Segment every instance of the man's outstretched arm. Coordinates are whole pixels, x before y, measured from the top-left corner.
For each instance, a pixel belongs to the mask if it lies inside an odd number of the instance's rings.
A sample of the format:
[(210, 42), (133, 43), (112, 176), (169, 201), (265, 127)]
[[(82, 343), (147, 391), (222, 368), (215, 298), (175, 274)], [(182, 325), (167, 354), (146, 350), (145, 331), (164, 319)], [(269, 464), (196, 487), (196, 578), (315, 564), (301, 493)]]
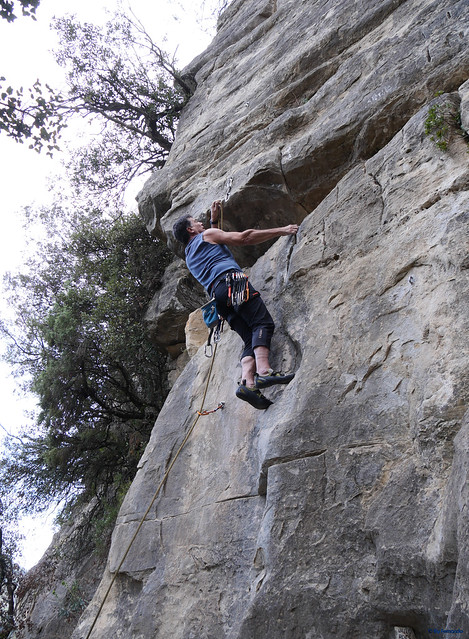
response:
[(219, 229), (213, 228), (205, 230), (203, 236), (205, 241), (214, 244), (223, 244), (235, 246), (250, 245), (258, 244), (281, 236), (296, 235), (299, 227), (295, 223), (287, 226), (268, 229), (250, 229), (240, 232), (226, 232)]
[[(296, 234), (298, 230), (298, 225), (294, 224), (283, 227), (280, 227), (262, 230), (254, 229), (248, 229), (242, 232), (225, 232), (217, 228), (211, 228), (204, 231), (204, 240), (210, 243), (217, 244), (223, 244), (235, 246), (246, 245), (252, 245), (261, 243), (277, 237)], [(211, 215), (210, 219), (212, 223), (217, 223), (221, 210), (221, 201), (217, 200), (212, 203), (211, 208)]]

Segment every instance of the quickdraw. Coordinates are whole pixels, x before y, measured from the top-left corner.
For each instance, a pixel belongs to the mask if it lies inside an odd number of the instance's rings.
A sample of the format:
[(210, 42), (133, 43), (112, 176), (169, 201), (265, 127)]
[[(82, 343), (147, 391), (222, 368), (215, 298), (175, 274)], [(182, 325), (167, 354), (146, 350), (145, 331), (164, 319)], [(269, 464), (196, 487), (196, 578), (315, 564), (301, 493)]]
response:
[(211, 342), (213, 336), (213, 341), (216, 345), (221, 339), (221, 334), (223, 331), (224, 323), (224, 319), (219, 316), (217, 324), (209, 329), (209, 334), (207, 342), (204, 348), (205, 357), (212, 358), (213, 350)]
[(236, 272), (227, 273), (226, 278), (226, 283), (228, 291), (228, 305), (231, 305), (236, 310), (245, 302), (249, 300), (249, 294), (248, 277), (244, 272)]
[(227, 189), (225, 197), (225, 202), (227, 202), (230, 196), (230, 194), (233, 182), (233, 177), (230, 177), (227, 182)]
[(214, 413), (219, 410), (224, 409), (225, 405), (224, 401), (223, 403), (222, 401), (215, 409), (202, 411), (197, 411), (197, 413), (199, 416), (203, 416), (208, 415)]

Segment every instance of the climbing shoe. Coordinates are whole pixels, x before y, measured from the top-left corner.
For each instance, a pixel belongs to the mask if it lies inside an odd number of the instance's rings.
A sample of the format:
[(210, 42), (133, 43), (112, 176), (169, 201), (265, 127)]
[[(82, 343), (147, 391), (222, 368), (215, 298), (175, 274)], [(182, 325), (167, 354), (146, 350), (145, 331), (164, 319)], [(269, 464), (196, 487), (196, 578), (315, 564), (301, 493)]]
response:
[(246, 382), (244, 379), (243, 382), (236, 391), (236, 396), (240, 399), (247, 402), (252, 406), (257, 409), (266, 409), (273, 403), (269, 400), (256, 388), (251, 388), (246, 386)]
[(295, 374), (288, 374), (280, 372), (271, 371), (264, 375), (255, 374), (255, 385), (257, 389), (266, 388), (276, 384), (287, 384), (294, 378)]

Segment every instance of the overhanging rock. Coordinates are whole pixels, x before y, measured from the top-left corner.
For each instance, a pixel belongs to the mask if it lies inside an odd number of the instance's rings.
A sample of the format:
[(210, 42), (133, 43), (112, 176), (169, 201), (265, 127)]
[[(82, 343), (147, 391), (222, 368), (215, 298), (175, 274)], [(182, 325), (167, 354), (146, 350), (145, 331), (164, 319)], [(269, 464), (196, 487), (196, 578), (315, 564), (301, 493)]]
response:
[[(150, 178), (138, 197), (139, 209), (151, 232), (167, 239), (177, 252), (170, 231), (175, 220), (182, 214), (204, 215), (212, 200), (225, 197), (228, 178), (233, 178), (231, 196), (226, 206), (227, 229), (276, 226), (300, 221), (319, 203), (349, 169), (375, 154), (438, 91), (455, 91), (469, 76), (467, 0), (367, 0), (339, 2), (300, 2), (292, 0), (235, 0), (224, 15), (217, 36), (209, 49), (185, 70), (196, 79), (197, 89), (183, 112), (176, 139), (165, 167)], [(237, 254), (244, 264), (251, 264), (266, 247)]]
[(183, 261), (177, 257), (167, 268), (162, 279), (164, 285), (155, 295), (144, 318), (150, 338), (161, 347), (167, 350), (172, 357), (177, 357), (185, 349), (185, 327), (187, 319), (190, 313), (201, 306), (206, 297), (203, 287), (197, 284), (188, 271)]

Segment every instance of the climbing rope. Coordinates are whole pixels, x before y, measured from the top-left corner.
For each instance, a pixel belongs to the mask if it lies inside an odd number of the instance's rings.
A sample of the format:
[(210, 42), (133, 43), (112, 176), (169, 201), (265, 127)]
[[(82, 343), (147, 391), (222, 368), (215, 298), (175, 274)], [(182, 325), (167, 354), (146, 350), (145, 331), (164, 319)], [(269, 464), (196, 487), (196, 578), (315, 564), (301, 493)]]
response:
[[(151, 501), (130, 541), (124, 554), (113, 576), (91, 626), (85, 638), (89, 639), (107, 599), (125, 560), (147, 517), (168, 477), (170, 472), (176, 461), (190, 437), (200, 417), (213, 413), (224, 408), (224, 402), (221, 402), (215, 409), (209, 410), (204, 410), (204, 405), (209, 385), (217, 350), (218, 342), (216, 342), (208, 373), (200, 410), (197, 411), (197, 415), (188, 431), (156, 490)], [(233, 179), (231, 176), (228, 181), (225, 202), (229, 200)], [(218, 227), (223, 230), (223, 202), (221, 202), (221, 209), (220, 218), (218, 222)]]
[(102, 602), (96, 614), (92, 624), (87, 634), (85, 639), (89, 639), (112, 588), (123, 564), (128, 555), (132, 546), (159, 494), (169, 474), (177, 459), (191, 435), (200, 417), (204, 415), (210, 414), (224, 408), (224, 403), (220, 403), (216, 409), (212, 410), (204, 410), (204, 405), (209, 385), (215, 359), (218, 344), (215, 344), (214, 352), (209, 369), (200, 409), (197, 414), (193, 422), (157, 488), (150, 503), (137, 528), (119, 564), (107, 589)]
[(220, 201), (220, 217), (218, 221), (218, 228), (221, 230), (223, 230), (223, 222), (224, 210), (223, 203), (224, 202)]

